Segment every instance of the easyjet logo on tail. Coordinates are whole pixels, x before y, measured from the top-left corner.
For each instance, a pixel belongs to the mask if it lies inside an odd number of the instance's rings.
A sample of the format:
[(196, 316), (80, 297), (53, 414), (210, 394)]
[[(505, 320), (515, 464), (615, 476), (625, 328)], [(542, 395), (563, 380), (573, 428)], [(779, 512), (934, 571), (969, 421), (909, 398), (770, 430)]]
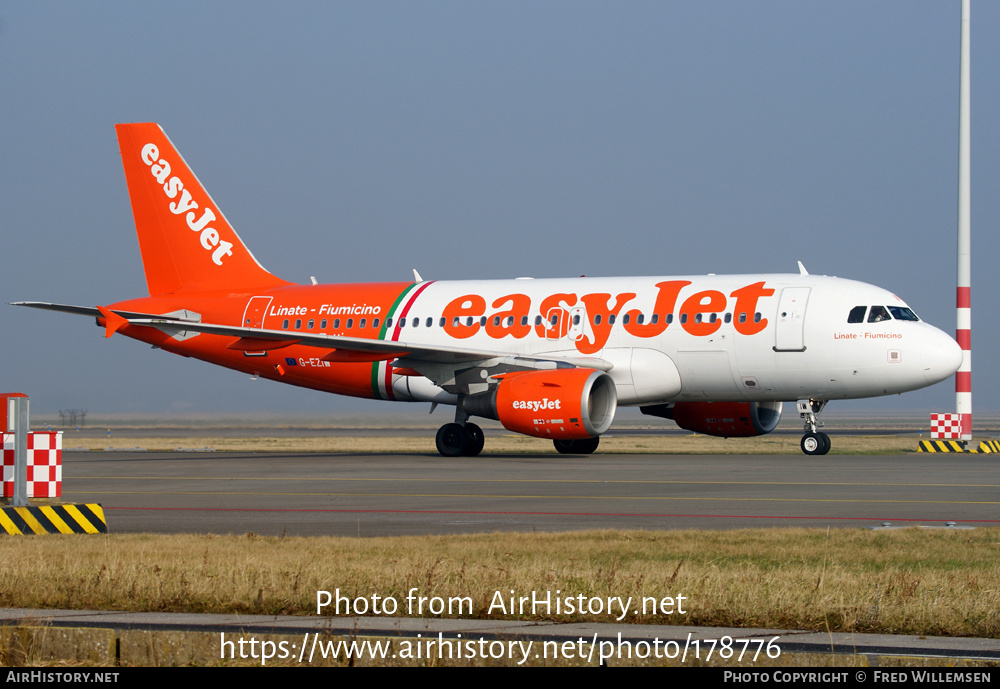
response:
[(217, 230), (208, 224), (217, 219), (211, 208), (205, 208), (199, 218), (197, 212), (199, 206), (185, 187), (183, 181), (176, 176), (171, 176), (171, 166), (169, 162), (159, 157), (158, 147), (152, 143), (147, 143), (141, 150), (141, 159), (150, 168), (150, 172), (162, 189), (168, 199), (177, 199), (169, 202), (168, 207), (171, 213), (175, 215), (186, 214), (186, 223), (190, 230), (199, 234), (200, 245), (207, 251), (212, 252), (212, 259), (215, 264), (221, 266), (223, 257), (232, 255), (232, 243), (222, 240)]

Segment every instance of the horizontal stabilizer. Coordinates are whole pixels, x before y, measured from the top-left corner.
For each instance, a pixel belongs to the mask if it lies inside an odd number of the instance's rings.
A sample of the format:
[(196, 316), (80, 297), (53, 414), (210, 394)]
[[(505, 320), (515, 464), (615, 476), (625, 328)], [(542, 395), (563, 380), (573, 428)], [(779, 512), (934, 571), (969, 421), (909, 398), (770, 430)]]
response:
[[(45, 302), (27, 301), (9, 303), (13, 305), (62, 312), (94, 317), (104, 317), (99, 307), (89, 307)], [(113, 313), (128, 320), (143, 318), (155, 318), (162, 317), (162, 314), (155, 314), (140, 312), (136, 312), (114, 309)], [(186, 319), (174, 317), (174, 320), (181, 323), (186, 322)], [(197, 322), (197, 318), (190, 321)]]
[(13, 302), (9, 305), (27, 306), (25, 307), (63, 312), (95, 317), (102, 316), (96, 307), (89, 307), (69, 305), (54, 303), (30, 301), (22, 301), (20, 302)]
[[(28, 307), (94, 317), (98, 325), (105, 327), (105, 336), (110, 337), (134, 320), (145, 319), (162, 318), (164, 314), (155, 314), (118, 310), (113, 310), (108, 307), (90, 307), (44, 302), (25, 301), (21, 302), (12, 302), (11, 305), (24, 306)], [(197, 315), (187, 311), (171, 313), (172, 323), (181, 324), (198, 322)], [(184, 317), (190, 315), (190, 319)], [(103, 324), (100, 319), (104, 319)]]

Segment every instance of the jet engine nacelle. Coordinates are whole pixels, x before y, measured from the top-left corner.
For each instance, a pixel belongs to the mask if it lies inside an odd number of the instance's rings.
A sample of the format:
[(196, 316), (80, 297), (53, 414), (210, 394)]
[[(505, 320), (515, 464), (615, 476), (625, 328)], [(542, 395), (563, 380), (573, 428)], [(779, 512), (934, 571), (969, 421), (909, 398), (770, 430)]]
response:
[(551, 370), (518, 372), (503, 374), (497, 387), (489, 392), (464, 397), (463, 407), (468, 414), (499, 420), (508, 430), (536, 437), (555, 439), (581, 439), (599, 436), (608, 430), (614, 418), (617, 405), (617, 392), (613, 379), (605, 372), (592, 369), (571, 368)]
[(702, 434), (725, 437), (751, 437), (769, 433), (775, 429), (780, 418), (783, 402), (679, 402), (670, 407), (663, 405), (642, 406), (641, 411), (645, 414), (673, 419), (681, 428)]

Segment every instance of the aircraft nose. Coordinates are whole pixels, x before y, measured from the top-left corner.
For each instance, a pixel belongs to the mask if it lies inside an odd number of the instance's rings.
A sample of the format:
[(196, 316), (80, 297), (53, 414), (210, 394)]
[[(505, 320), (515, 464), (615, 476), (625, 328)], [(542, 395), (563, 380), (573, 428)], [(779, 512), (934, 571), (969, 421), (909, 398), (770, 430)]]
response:
[(928, 325), (929, 331), (921, 336), (921, 361), (924, 375), (929, 385), (942, 381), (956, 373), (962, 362), (963, 354), (960, 346), (951, 336), (936, 328)]

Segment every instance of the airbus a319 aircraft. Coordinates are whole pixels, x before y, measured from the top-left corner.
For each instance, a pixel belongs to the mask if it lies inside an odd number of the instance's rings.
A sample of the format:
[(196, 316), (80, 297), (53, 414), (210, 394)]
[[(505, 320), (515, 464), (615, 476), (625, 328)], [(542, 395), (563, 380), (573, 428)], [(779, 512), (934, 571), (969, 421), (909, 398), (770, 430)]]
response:
[(94, 316), (108, 338), (117, 332), (167, 351), (280, 382), (355, 397), (452, 405), (456, 416), (437, 432), (436, 445), (442, 456), (477, 456), (484, 447), (484, 433), (469, 417), (495, 419), (511, 431), (552, 440), (559, 453), (592, 453), (613, 422), (618, 405), (639, 406), (644, 414), (673, 419), (680, 427), (703, 434), (730, 437), (765, 435), (777, 426), (784, 402), (794, 401), (805, 426), (800, 446), (806, 454), (827, 454), (832, 444), (816, 418), (828, 401), (895, 394), (932, 385), (956, 373), (962, 352), (952, 337), (920, 320), (900, 298), (879, 287), (844, 279), (800, 273), (759, 275), (434, 281), (395, 282), (362, 284), (293, 284), (273, 275), (259, 265), (157, 123), (116, 126), (149, 294), (97, 308), (31, 301), (19, 305)]

